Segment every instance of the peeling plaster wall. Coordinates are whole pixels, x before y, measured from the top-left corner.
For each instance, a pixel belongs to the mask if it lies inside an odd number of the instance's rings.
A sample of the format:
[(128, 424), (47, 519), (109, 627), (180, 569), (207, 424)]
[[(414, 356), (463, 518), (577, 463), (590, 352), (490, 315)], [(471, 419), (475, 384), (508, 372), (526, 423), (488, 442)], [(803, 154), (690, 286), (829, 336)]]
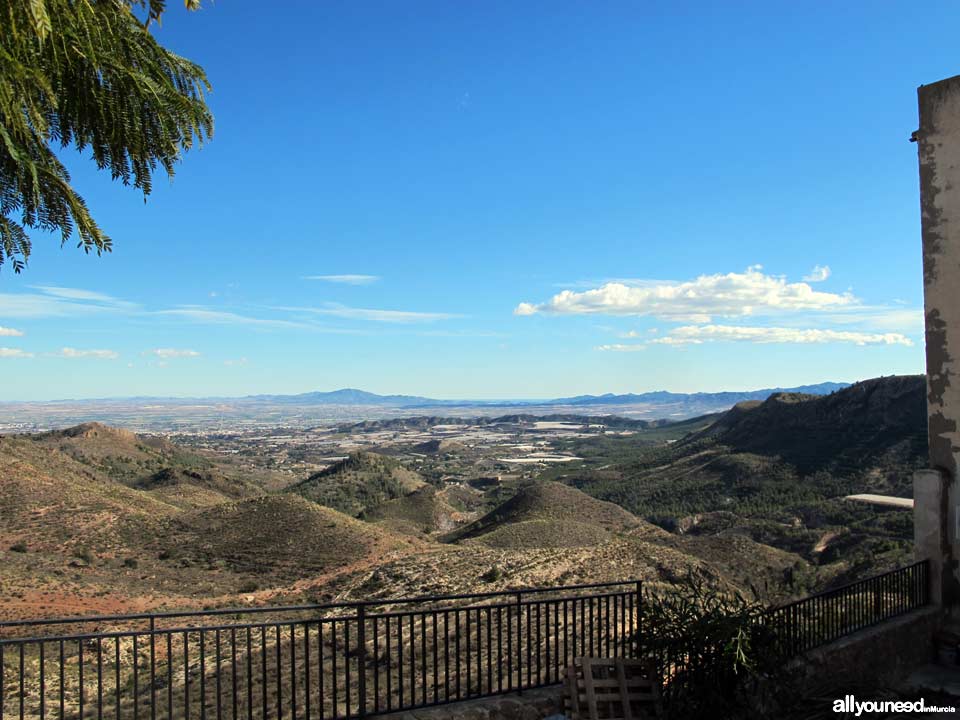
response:
[(957, 477), (960, 454), (960, 382), (956, 358), (960, 357), (960, 75), (918, 89), (920, 126), (914, 137), (918, 143), (921, 197), (923, 264), (925, 305), (929, 451), (931, 468), (941, 472), (945, 484), (940, 527), (943, 549), (941, 583), (944, 605), (956, 605), (960, 600), (960, 576), (956, 560), (960, 557), (960, 494)]

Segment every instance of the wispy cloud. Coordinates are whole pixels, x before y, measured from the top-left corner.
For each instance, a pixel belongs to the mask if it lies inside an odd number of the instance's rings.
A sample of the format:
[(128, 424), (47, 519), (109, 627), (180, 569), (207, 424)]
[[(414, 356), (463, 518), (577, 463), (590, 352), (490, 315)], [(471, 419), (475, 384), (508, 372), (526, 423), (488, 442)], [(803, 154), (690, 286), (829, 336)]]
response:
[(52, 286), (32, 286), (38, 292), (26, 293), (0, 293), (0, 317), (24, 318), (70, 317), (102, 313), (132, 313), (139, 309), (139, 305), (103, 293), (81, 289)]
[(368, 285), (379, 281), (380, 277), (375, 275), (359, 274), (336, 274), (332, 275), (312, 275), (303, 277), (304, 280), (319, 281), (341, 284), (352, 285)]
[(298, 312), (356, 320), (404, 324), (428, 322), (457, 318), (462, 316), (448, 313), (407, 311), (363, 308), (351, 307), (334, 303), (330, 303), (320, 307), (278, 307), (273, 309)]
[(120, 356), (116, 351), (103, 349), (92, 349), (84, 350), (68, 347), (64, 347), (53, 355), (69, 359), (101, 359), (112, 360), (116, 359)]
[[(901, 333), (871, 333), (826, 329), (800, 329), (781, 327), (766, 327), (715, 325), (693, 325), (675, 328), (663, 337), (649, 340), (647, 344), (684, 345), (723, 341), (731, 342), (809, 344), (844, 343), (860, 345), (894, 345), (913, 346), (913, 341)], [(618, 349), (611, 346), (607, 346), (600, 349)]]
[(252, 317), (232, 312), (206, 309), (201, 307), (190, 306), (172, 309), (153, 311), (152, 315), (173, 317), (202, 324), (223, 325), (248, 325), (265, 327), (288, 328), (303, 328), (309, 326), (303, 323), (288, 320)]
[(194, 358), (198, 357), (202, 354), (194, 350), (188, 349), (162, 348), (158, 348), (146, 351), (142, 354), (155, 356), (163, 360), (179, 358)]
[(831, 270), (829, 266), (825, 265), (822, 266), (818, 264), (814, 266), (810, 273), (802, 278), (804, 281), (811, 282), (822, 282), (829, 278), (831, 274)]
[(30, 358), (34, 357), (33, 353), (27, 352), (17, 348), (12, 348), (0, 347), (0, 359), (9, 358)]
[(647, 350), (647, 344), (622, 344), (618, 343), (616, 344), (607, 344), (598, 346), (596, 349), (601, 351), (624, 352), (635, 352)]
[(677, 321), (708, 322), (715, 316), (731, 317), (781, 313), (785, 311), (822, 311), (856, 304), (858, 300), (849, 293), (841, 294), (817, 291), (804, 282), (788, 283), (785, 278), (764, 274), (760, 266), (752, 266), (743, 272), (699, 276), (693, 280), (680, 282), (653, 282), (632, 286), (616, 282), (582, 292), (565, 290), (541, 304), (519, 303), (514, 312), (518, 315), (531, 315), (539, 313), (565, 315), (594, 314), (648, 316)]
[(0, 337), (21, 337), (25, 334), (21, 331), (13, 328), (11, 328), (0, 326)]
[(241, 366), (245, 366), (249, 363), (246, 357), (242, 357), (237, 359), (228, 359), (223, 361), (223, 365), (228, 367)]

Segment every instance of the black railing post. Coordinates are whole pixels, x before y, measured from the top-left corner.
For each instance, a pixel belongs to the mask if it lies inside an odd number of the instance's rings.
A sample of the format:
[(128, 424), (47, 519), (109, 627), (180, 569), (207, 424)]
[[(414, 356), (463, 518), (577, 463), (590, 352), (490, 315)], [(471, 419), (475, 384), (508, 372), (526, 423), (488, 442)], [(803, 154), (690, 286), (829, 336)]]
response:
[(640, 580), (636, 581), (636, 604), (637, 608), (636, 612), (637, 618), (636, 645), (635, 643), (636, 653), (636, 658), (639, 659), (643, 657), (643, 649), (642, 645), (643, 639), (643, 609), (642, 584)]
[(521, 642), (522, 630), (522, 593), (518, 591), (516, 595), (517, 627), (517, 639), (516, 643), (517, 649), (517, 682), (518, 694), (522, 694), (523, 690), (523, 676), (522, 669), (523, 647)]
[[(358, 650), (357, 654), (358, 660), (359, 688), (358, 713), (360, 718), (365, 718), (367, 714), (366, 670), (366, 605), (362, 603), (358, 607), (357, 613), (358, 623)], [(349, 694), (349, 687), (347, 691)]]

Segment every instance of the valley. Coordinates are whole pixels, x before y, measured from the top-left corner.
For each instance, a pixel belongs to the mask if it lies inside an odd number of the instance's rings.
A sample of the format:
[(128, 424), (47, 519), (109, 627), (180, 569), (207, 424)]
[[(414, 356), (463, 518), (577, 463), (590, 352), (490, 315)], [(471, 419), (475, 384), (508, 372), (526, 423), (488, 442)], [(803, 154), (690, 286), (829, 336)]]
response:
[(845, 501), (848, 494), (874, 492), (910, 497), (912, 471), (926, 462), (923, 378), (895, 377), (866, 381), (823, 396), (784, 392), (678, 422), (578, 413), (436, 414), (326, 421), (315, 425), (138, 432), (92, 421), (61, 429), (0, 435), (0, 612), (5, 618), (362, 599), (633, 579), (664, 588), (693, 574), (709, 583), (776, 602), (899, 565), (911, 558), (912, 514)]

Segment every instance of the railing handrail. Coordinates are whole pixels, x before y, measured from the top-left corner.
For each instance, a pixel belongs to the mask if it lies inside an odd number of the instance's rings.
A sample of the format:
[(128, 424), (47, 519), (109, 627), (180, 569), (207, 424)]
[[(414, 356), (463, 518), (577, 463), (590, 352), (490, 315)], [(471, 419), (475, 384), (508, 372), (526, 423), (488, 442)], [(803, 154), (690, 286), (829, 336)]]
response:
[(352, 609), (391, 605), (433, 603), (452, 600), (461, 600), (552, 593), (623, 586), (637, 586), (637, 579), (612, 582), (579, 584), (541, 588), (525, 587), (508, 590), (429, 596), (419, 596), (333, 603), (280, 606), (239, 607), (192, 611), (177, 611), (112, 615), (81, 616), (0, 621), (0, 629), (17, 627), (80, 624), (103, 622), (128, 622), (147, 620), (253, 614), (299, 612), (338, 609)]
[(801, 605), (816, 599), (840, 594), (845, 591), (864, 586), (870, 583), (895, 574), (905, 573), (911, 570), (928, 564), (929, 559), (922, 559), (911, 564), (903, 566), (866, 578), (822, 591), (779, 605), (772, 606), (767, 610), (767, 614), (774, 614), (778, 611), (788, 609), (794, 606)]

